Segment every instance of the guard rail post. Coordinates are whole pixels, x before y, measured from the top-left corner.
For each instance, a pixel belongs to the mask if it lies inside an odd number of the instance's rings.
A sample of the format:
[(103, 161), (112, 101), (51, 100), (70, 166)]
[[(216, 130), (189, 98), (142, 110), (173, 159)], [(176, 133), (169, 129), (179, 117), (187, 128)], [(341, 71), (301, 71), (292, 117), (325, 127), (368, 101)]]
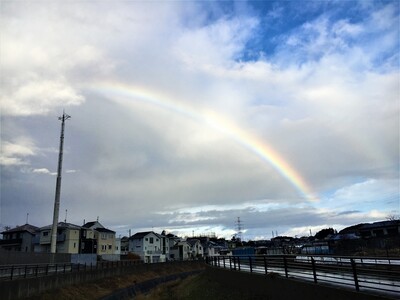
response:
[(316, 268), (315, 261), (313, 257), (311, 257), (312, 270), (313, 272), (314, 283), (317, 283), (317, 279)]
[(357, 273), (356, 266), (356, 264), (353, 258), (351, 258), (351, 263), (353, 274), (355, 287), (357, 292), (358, 290), (359, 292), (359, 285)]
[(250, 273), (254, 272), (253, 271), (252, 264), (252, 259), (250, 255), (249, 257), (249, 261)]
[(241, 271), (240, 261), (240, 257), (238, 255), (237, 259), (238, 263), (238, 271)]
[(265, 275), (269, 274), (268, 273), (267, 266), (267, 262), (266, 257), (264, 254), (263, 259), (264, 263)]
[(14, 266), (13, 264), (10, 271), (10, 280), (13, 280)]
[(286, 256), (283, 256), (284, 268), (286, 278), (288, 278), (288, 269)]

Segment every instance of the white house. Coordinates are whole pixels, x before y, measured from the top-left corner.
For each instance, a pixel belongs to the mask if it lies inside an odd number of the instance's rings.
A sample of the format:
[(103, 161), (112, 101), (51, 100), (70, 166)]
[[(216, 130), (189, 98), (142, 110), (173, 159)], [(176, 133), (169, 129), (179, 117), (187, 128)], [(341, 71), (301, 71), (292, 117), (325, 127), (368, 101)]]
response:
[(203, 247), (199, 239), (187, 239), (187, 242), (190, 244), (191, 248), (191, 257), (192, 259), (199, 258), (203, 257), (204, 255)]
[(191, 245), (186, 241), (177, 241), (174, 246), (170, 248), (170, 258), (173, 260), (187, 260), (191, 258)]
[(129, 252), (139, 255), (144, 262), (147, 263), (165, 262), (169, 256), (169, 242), (168, 237), (160, 235), (152, 231), (146, 232), (139, 232), (135, 234), (129, 238)]
[(208, 256), (209, 257), (213, 256), (217, 256), (221, 254), (219, 253), (223, 248), (223, 247), (211, 241), (209, 241), (203, 244), (203, 250), (204, 256)]

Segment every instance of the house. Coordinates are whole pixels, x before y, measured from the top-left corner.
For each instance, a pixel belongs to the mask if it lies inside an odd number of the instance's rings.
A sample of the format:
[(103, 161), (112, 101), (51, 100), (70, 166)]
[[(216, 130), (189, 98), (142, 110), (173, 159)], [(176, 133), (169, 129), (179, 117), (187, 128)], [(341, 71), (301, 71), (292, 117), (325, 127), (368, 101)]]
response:
[(225, 249), (225, 248), (212, 241), (208, 241), (202, 244), (203, 248), (204, 257), (218, 256), (219, 255), (221, 250)]
[(96, 221), (86, 223), (82, 226), (81, 241), (81, 253), (95, 253), (98, 255), (106, 255), (115, 254), (116, 248), (116, 242), (115, 231), (105, 228), (102, 224)]
[(199, 239), (187, 239), (187, 241), (190, 245), (191, 249), (191, 256), (190, 254), (191, 259), (200, 258), (204, 256), (203, 246), (202, 245)]
[(38, 227), (28, 224), (26, 224), (21, 226), (1, 232), (4, 238), (0, 242), (0, 247), (5, 250), (15, 251), (28, 252), (33, 252), (34, 248), (34, 240), (36, 231)]
[(116, 238), (115, 241), (115, 247), (114, 254), (117, 255), (121, 255), (121, 238)]
[[(56, 253), (70, 253), (75, 254), (79, 253), (80, 234), (81, 228), (80, 226), (69, 223), (63, 222), (59, 222), (57, 227)], [(50, 252), (51, 235), (52, 225), (49, 225), (44, 227), (39, 228), (36, 233), (38, 237), (36, 244), (34, 246), (34, 252)]]
[(129, 238), (129, 252), (139, 255), (144, 262), (146, 263), (165, 262), (169, 256), (169, 240), (167, 236), (163, 236), (151, 231), (146, 232), (139, 232), (135, 234)]
[(181, 260), (179, 261), (189, 260), (191, 257), (191, 246), (187, 241), (181, 240), (182, 241), (177, 241), (170, 249), (170, 259), (175, 260)]
[(129, 251), (129, 238), (126, 236), (125, 236), (121, 238), (120, 253), (122, 255), (127, 255)]

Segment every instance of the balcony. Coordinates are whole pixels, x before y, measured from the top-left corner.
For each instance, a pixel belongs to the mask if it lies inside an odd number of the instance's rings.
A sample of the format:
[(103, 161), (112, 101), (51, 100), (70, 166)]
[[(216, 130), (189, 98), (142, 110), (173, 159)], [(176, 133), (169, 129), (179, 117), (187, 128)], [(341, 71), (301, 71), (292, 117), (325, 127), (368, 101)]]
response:
[(153, 255), (158, 255), (162, 254), (162, 251), (160, 250), (148, 250), (147, 249), (146, 254)]
[(2, 246), (6, 246), (21, 245), (22, 243), (22, 238), (17, 238), (19, 239), (12, 239), (0, 240), (0, 245)]

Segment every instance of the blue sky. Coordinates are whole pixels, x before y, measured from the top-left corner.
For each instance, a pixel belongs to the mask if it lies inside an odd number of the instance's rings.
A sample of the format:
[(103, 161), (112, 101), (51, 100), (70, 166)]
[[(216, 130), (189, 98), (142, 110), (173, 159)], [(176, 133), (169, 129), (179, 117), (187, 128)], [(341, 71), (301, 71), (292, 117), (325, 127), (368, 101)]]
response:
[[(0, 68), (2, 73), (1, 88), (1, 181), (0, 226), (13, 226), (24, 223), (29, 212), (29, 223), (42, 227), (51, 223), (60, 125), (57, 118), (64, 110), (73, 117), (66, 124), (66, 135), (60, 218), (76, 224), (99, 218), (104, 225), (124, 236), (128, 231), (165, 230), (178, 234), (209, 233), (230, 237), (235, 233), (237, 216), (242, 219), (245, 239), (270, 238), (272, 230), (280, 234), (303, 235), (328, 227), (339, 230), (352, 224), (384, 220), (389, 216), (399, 216), (399, 1), (157, 1), (5, 2), (1, 4)], [(271, 148), (295, 171), (318, 200), (311, 201), (301, 193), (291, 179), (255, 151), (256, 144)]]

